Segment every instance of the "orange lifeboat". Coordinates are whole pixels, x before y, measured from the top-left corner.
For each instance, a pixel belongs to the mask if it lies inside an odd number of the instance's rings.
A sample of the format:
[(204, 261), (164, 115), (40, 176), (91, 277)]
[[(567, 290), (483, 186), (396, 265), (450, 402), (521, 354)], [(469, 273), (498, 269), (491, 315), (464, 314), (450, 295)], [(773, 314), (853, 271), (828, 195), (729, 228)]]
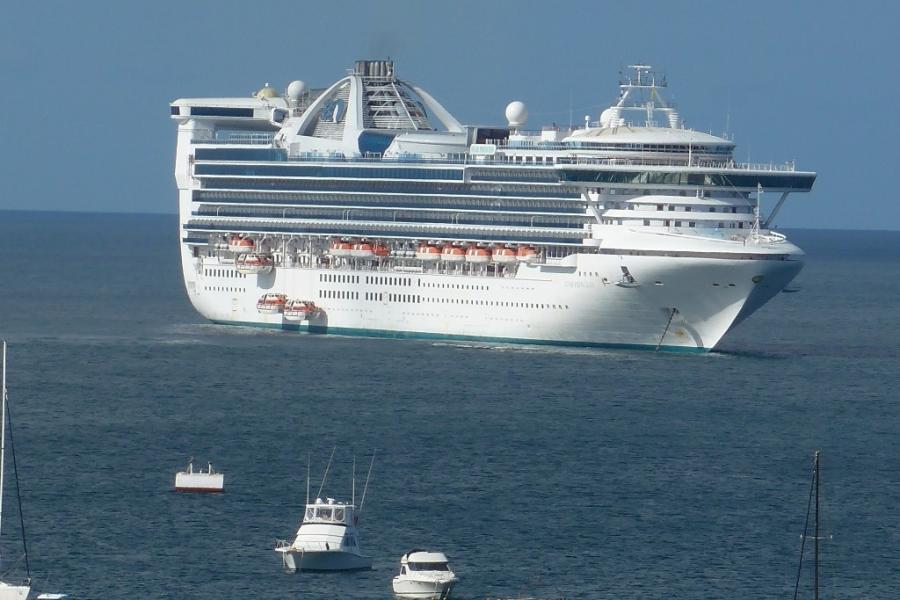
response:
[(375, 243), (372, 248), (374, 253), (376, 257), (383, 258), (387, 257), (391, 255), (391, 250), (386, 244), (382, 243)]
[(372, 258), (375, 256), (373, 246), (372, 244), (366, 241), (361, 241), (361, 242), (354, 244), (351, 251), (351, 256), (358, 258)]
[(287, 302), (284, 307), (283, 315), (285, 320), (294, 321), (302, 321), (313, 317), (320, 311), (313, 301), (295, 299)]
[(538, 260), (538, 253), (534, 247), (525, 245), (527, 246), (519, 246), (517, 253), (517, 260), (523, 262), (532, 262)]
[(515, 250), (507, 246), (496, 246), (492, 252), (492, 258), (494, 262), (501, 264), (515, 263), (517, 259)]
[(257, 311), (264, 314), (274, 314), (283, 312), (287, 299), (285, 294), (267, 293), (260, 298), (257, 303)]
[(491, 254), (489, 250), (485, 248), (477, 246), (471, 246), (466, 251), (465, 258), (466, 262), (478, 264), (482, 264), (490, 262), (491, 258)]
[(459, 246), (447, 245), (443, 248), (441, 255), (441, 260), (449, 262), (461, 262), (465, 260), (465, 250)]
[(270, 272), (274, 267), (274, 261), (270, 256), (256, 253), (245, 253), (237, 256), (234, 263), (237, 271), (246, 274), (257, 274)]
[(346, 257), (350, 256), (353, 248), (353, 245), (349, 242), (341, 240), (333, 240), (328, 252), (331, 256), (340, 257)]
[(253, 239), (248, 237), (233, 236), (229, 242), (229, 250), (239, 254), (252, 252), (256, 249), (256, 245)]
[(440, 259), (441, 251), (436, 245), (430, 244), (422, 244), (417, 249), (416, 254), (416, 258), (423, 261), (434, 261)]

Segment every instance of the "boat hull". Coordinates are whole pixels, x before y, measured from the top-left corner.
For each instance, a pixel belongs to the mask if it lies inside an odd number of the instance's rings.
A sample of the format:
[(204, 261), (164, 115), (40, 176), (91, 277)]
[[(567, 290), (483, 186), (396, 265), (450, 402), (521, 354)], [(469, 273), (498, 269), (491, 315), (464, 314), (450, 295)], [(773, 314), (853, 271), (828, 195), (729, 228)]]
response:
[(283, 566), (290, 571), (342, 571), (367, 570), (372, 568), (373, 558), (343, 551), (304, 551), (291, 548), (277, 548), (276, 552), (280, 553)]
[[(581, 254), (565, 265), (519, 264), (515, 276), (501, 277), (455, 273), (386, 271), (346, 268), (281, 268), (255, 282), (247, 278), (238, 289), (227, 275), (227, 265), (212, 257), (195, 261), (186, 249), (183, 264), (187, 291), (192, 304), (204, 317), (216, 323), (345, 335), (514, 343), (659, 349), (686, 352), (705, 352), (715, 347), (728, 330), (764, 305), (794, 278), (803, 265), (796, 257), (771, 260)], [(279, 312), (261, 314), (256, 307), (261, 293), (273, 291), (314, 301), (319, 310), (304, 322), (291, 321)], [(637, 283), (619, 287), (625, 265)]]
[(410, 580), (397, 577), (393, 581), (393, 591), (395, 595), (400, 597), (427, 600), (440, 600), (448, 598), (456, 581), (454, 580)]
[(30, 586), (24, 586), (10, 585), (0, 582), (0, 600), (27, 600), (30, 592)]

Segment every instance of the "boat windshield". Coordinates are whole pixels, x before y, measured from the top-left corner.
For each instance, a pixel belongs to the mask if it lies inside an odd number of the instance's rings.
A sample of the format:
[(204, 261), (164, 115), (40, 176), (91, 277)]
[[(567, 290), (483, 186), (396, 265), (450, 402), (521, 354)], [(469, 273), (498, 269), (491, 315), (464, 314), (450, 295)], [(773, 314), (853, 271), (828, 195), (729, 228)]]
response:
[(409, 562), (409, 569), (412, 571), (449, 571), (448, 563), (444, 562)]

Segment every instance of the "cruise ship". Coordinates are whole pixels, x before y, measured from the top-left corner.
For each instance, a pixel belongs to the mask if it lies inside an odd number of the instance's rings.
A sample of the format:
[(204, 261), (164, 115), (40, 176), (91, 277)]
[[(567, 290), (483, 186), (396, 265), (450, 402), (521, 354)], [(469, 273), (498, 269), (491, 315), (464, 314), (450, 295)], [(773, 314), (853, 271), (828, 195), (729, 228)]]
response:
[(597, 117), (567, 128), (526, 129), (528, 108), (518, 100), (506, 106), (506, 126), (465, 126), (424, 89), (398, 76), (391, 60), (362, 60), (331, 86), (319, 89), (293, 80), (282, 94), (268, 84), (248, 97), (186, 98), (171, 102), (171, 118), (178, 124), (175, 177), (179, 191), (181, 258), (188, 297), (198, 312), (214, 323), (347, 335), (638, 348), (701, 352), (715, 348), (726, 334), (785, 288), (802, 268), (802, 251), (771, 227), (790, 192), (809, 192), (817, 174), (796, 169), (794, 164), (745, 164), (734, 161), (735, 142), (686, 127), (675, 107), (666, 100), (667, 82), (648, 65), (632, 65), (620, 76), (618, 98)]

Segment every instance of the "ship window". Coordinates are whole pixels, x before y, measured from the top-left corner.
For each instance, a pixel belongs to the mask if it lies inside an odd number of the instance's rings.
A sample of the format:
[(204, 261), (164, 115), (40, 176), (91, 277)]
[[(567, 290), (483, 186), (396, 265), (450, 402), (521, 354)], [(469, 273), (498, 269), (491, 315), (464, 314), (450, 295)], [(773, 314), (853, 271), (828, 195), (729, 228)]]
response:
[(674, 224), (675, 227), (681, 227), (682, 222), (680, 220), (676, 220)]
[(643, 222), (644, 226), (649, 226), (650, 224), (650, 220), (648, 219), (644, 219)]
[(695, 222), (691, 221), (690, 223), (689, 221), (689, 227), (695, 227)]
[(312, 508), (307, 508), (306, 513), (306, 518), (308, 519), (312, 519), (314, 515), (314, 509)]
[(337, 508), (334, 512), (334, 519), (337, 521), (343, 522), (344, 518), (344, 512), (345, 512), (343, 508)]

